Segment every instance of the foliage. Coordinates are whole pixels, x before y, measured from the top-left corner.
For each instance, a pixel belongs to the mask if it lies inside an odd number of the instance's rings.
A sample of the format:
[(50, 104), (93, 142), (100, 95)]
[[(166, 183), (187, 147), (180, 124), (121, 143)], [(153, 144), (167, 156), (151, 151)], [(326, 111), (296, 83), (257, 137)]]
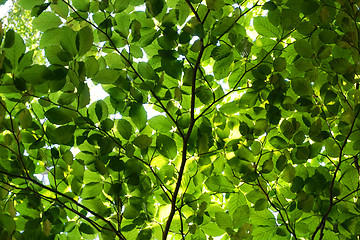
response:
[(2, 19), (4, 30), (5, 31), (12, 29), (22, 36), (26, 46), (30, 50), (34, 50), (33, 62), (40, 62), (44, 61), (44, 57), (41, 55), (40, 50), (38, 46), (38, 42), (40, 38), (40, 32), (33, 27), (32, 23), (33, 15), (32, 11), (23, 9), (16, 0), (11, 1), (9, 0), (4, 2), (8, 3), (11, 2), (11, 10), (7, 12), (6, 16)]
[[(356, 239), (360, 234), (359, 173), (358, 156), (360, 148), (360, 106), (359, 75), (360, 71), (359, 12), (360, 2), (347, 0), (274, 0), (270, 1), (208, 0), (52, 0), (19, 0), (20, 6), (32, 12), (32, 26), (42, 33), (39, 45), (47, 60), (33, 63), (33, 50), (27, 50), (21, 35), (10, 29), (1, 35), (0, 130), (0, 239), (162, 239), (213, 239), (219, 236), (223, 239)], [(108, 96), (102, 100), (91, 102), (89, 81), (102, 85)], [(160, 114), (149, 118), (146, 106), (151, 106)]]

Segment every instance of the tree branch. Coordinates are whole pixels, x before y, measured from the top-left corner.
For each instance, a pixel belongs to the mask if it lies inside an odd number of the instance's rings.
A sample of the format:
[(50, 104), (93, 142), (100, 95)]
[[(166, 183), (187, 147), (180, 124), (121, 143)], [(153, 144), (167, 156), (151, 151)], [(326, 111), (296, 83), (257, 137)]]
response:
[(196, 120), (195, 117), (195, 107), (196, 79), (196, 75), (198, 70), (200, 66), (201, 59), (205, 48), (203, 43), (203, 39), (200, 39), (201, 43), (201, 48), (199, 53), (197, 59), (196, 63), (194, 67), (192, 79), (192, 87), (191, 100), (190, 119), (190, 123), (189, 128), (186, 135), (183, 139), (182, 153), (181, 164), (179, 171), (178, 178), (172, 197), (171, 206), (171, 210), (168, 218), (166, 224), (165, 229), (163, 233), (163, 240), (166, 240), (168, 234), (170, 229), (170, 226), (176, 210), (176, 204), (177, 198), (181, 184), (187, 158), (187, 148), (189, 139)]

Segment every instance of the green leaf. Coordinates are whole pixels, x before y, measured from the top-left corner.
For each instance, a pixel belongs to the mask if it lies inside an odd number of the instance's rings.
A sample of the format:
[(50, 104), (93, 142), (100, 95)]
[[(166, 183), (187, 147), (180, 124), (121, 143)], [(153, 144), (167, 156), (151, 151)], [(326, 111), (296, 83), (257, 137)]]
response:
[(292, 79), (291, 80), (291, 84), (292, 88), (297, 95), (302, 96), (311, 96), (313, 93), (312, 87), (310, 81), (307, 80), (301, 77), (296, 77)]
[(33, 7), (37, 5), (40, 5), (44, 3), (44, 0), (19, 0), (19, 5), (25, 9), (30, 10), (32, 10)]
[(233, 222), (229, 214), (224, 212), (216, 212), (215, 215), (215, 221), (219, 227), (225, 230), (228, 228), (228, 229), (232, 229), (233, 227)]
[(39, 15), (38, 17), (33, 20), (33, 24), (35, 28), (36, 28), (40, 31), (44, 32), (49, 29), (58, 27), (62, 22), (58, 16), (51, 12), (44, 11), (44, 12)]
[(10, 48), (14, 45), (15, 39), (15, 33), (13, 29), (9, 29), (6, 33), (5, 37), (4, 48)]
[(45, 66), (41, 65), (34, 65), (30, 67), (25, 69), (20, 75), (26, 82), (36, 85), (39, 84), (46, 82), (52, 75), (51, 71)]
[(283, 120), (281, 123), (280, 128), (280, 130), (284, 135), (287, 139), (291, 139), (296, 130), (291, 122), (287, 120)]
[(286, 140), (279, 136), (275, 136), (273, 137), (269, 140), (269, 142), (270, 144), (277, 149), (284, 149), (288, 144)]
[(165, 3), (165, 1), (163, 0), (146, 0), (146, 8), (150, 13), (153, 17), (155, 17), (161, 13), (164, 7)]
[(273, 164), (274, 165), (272, 160), (270, 159), (267, 160), (263, 162), (265, 163), (263, 163), (261, 173), (265, 173), (264, 174), (272, 172), (273, 168)]
[(206, 0), (206, 4), (209, 9), (212, 10), (216, 11), (220, 9), (225, 6), (224, 0)]
[(294, 176), (296, 177), (294, 178), (292, 183), (291, 190), (292, 192), (296, 193), (302, 189), (304, 187), (305, 183), (305, 182), (302, 177), (298, 176)]
[(233, 214), (233, 224), (235, 228), (238, 227), (242, 226), (244, 223), (248, 223), (249, 222), (250, 212), (250, 208), (246, 205), (241, 205), (240, 207), (236, 208), (236, 209)]
[(82, 108), (86, 106), (90, 103), (90, 90), (88, 86), (84, 83), (80, 83), (78, 87), (78, 92), (76, 92), (80, 95), (79, 98), (79, 107)]
[(95, 57), (91, 56), (93, 57), (88, 57), (85, 62), (86, 68), (86, 73), (87, 77), (91, 78), (95, 76), (99, 69), (99, 64)]
[(269, 22), (268, 18), (264, 17), (257, 17), (253, 19), (253, 24), (256, 31), (259, 34), (266, 37), (279, 37), (280, 35), (280, 33), (279, 28), (276, 27)]
[(287, 163), (287, 160), (285, 156), (283, 155), (282, 155), (277, 159), (276, 164), (276, 168), (280, 171), (282, 171), (285, 167)]
[(297, 163), (303, 163), (307, 161), (309, 157), (310, 151), (311, 150), (307, 147), (298, 147), (296, 150), (296, 151), (295, 155), (297, 160), (300, 160), (295, 162)]
[(305, 212), (311, 212), (312, 209), (314, 204), (314, 199), (313, 195), (299, 194), (301, 195), (297, 198), (299, 199), (298, 205), (298, 209), (299, 209)]
[(340, 155), (340, 148), (338, 144), (336, 143), (334, 139), (330, 138), (329, 138), (325, 140), (325, 148), (328, 156), (335, 158), (338, 158)]
[[(14, 68), (15, 67), (18, 65), (18, 61), (21, 56), (25, 53), (26, 47), (23, 40), (19, 34), (16, 33), (15, 32), (13, 37), (10, 29), (8, 32), (7, 30), (6, 38), (12, 38), (7, 41), (4, 43), (11, 47), (7, 48), (6, 49), (7, 46), (5, 44), (5, 54), (6, 58), (10, 60), (10, 61)], [(14, 38), (14, 40), (11, 39)], [(8, 33), (9, 31), (9, 35)]]
[(326, 29), (322, 30), (319, 34), (319, 37), (321, 41), (327, 44), (331, 44), (336, 43), (336, 41), (338, 38), (338, 34), (335, 32), (328, 29)]
[(101, 121), (107, 118), (109, 113), (108, 110), (107, 104), (102, 100), (98, 100), (95, 104), (95, 113), (99, 121)]
[(162, 115), (157, 115), (150, 119), (149, 120), (148, 122), (150, 127), (157, 131), (164, 133), (168, 133), (173, 127), (173, 125), (171, 121), (166, 117)]
[(287, 164), (284, 169), (281, 175), (281, 178), (285, 181), (289, 183), (291, 183), (293, 180), (295, 176), (296, 172), (295, 168), (292, 165), (288, 164)]
[(268, 110), (267, 109), (266, 117), (270, 124), (272, 124), (277, 125), (279, 122), (281, 118), (281, 112), (279, 108), (275, 106), (270, 106)]
[(120, 77), (121, 71), (113, 69), (109, 69), (107, 68), (99, 71), (97, 73), (92, 79), (94, 82), (104, 84), (111, 84), (113, 83)]
[(83, 12), (87, 12), (89, 10), (90, 4), (90, 0), (74, 0), (72, 1), (73, 7), (74, 7), (78, 10)]
[(166, 59), (161, 59), (161, 64), (164, 69), (166, 73), (167, 74), (172, 77), (176, 79), (180, 79), (182, 74), (183, 63), (180, 61), (168, 59), (164, 58)]
[(51, 123), (61, 125), (71, 122), (73, 119), (72, 113), (69, 110), (62, 108), (53, 107), (45, 112), (45, 115), (46, 117)]
[(220, 175), (218, 176), (212, 176), (208, 178), (205, 182), (206, 187), (211, 191), (216, 192), (220, 192), (218, 193), (225, 192), (229, 192), (233, 190), (234, 188), (233, 182), (232, 184), (229, 180), (229, 179), (224, 176)]
[(131, 116), (132, 121), (135, 125), (140, 131), (145, 128), (147, 120), (147, 114), (142, 104), (133, 104), (130, 109), (129, 114), (130, 118)]
[(138, 65), (138, 70), (141, 76), (146, 79), (152, 80), (156, 80), (157, 78), (157, 76), (155, 72), (149, 63), (145, 62), (139, 62)]
[(80, 224), (79, 231), (86, 234), (94, 234), (95, 232), (95, 230), (88, 224), (83, 222), (83, 223)]
[(10, 233), (12, 233), (14, 232), (16, 228), (16, 224), (13, 218), (6, 214), (0, 214), (0, 226), (5, 230)]
[(280, 72), (286, 69), (286, 59), (282, 57), (276, 57), (278, 58), (274, 59), (273, 65), (274, 69), (274, 71)]
[(84, 199), (92, 199), (98, 197), (102, 192), (102, 185), (101, 183), (93, 182), (85, 185), (82, 189), (81, 193), (81, 197)]
[(116, 0), (114, 4), (115, 12), (119, 13), (120, 12), (124, 11), (128, 6), (130, 2), (130, 0)]
[(334, 59), (330, 61), (330, 64), (331, 68), (335, 73), (340, 74), (345, 74), (349, 71), (352, 66), (347, 59), (343, 58), (334, 58)]
[(75, 130), (77, 128), (73, 125), (69, 125), (67, 126), (61, 126), (55, 129), (53, 133), (52, 134), (54, 138), (55, 142), (52, 143), (63, 144), (67, 144), (73, 139)]
[(117, 123), (117, 129), (119, 133), (120, 133), (122, 137), (128, 140), (129, 140), (133, 133), (133, 128), (132, 126), (127, 120), (123, 119), (119, 119)]
[(269, 205), (267, 199), (261, 198), (263, 199), (258, 199), (255, 203), (254, 207), (256, 211), (261, 211), (267, 209), (268, 205)]
[(71, 54), (70, 54), (57, 45), (49, 45), (44, 48), (45, 52), (45, 55), (50, 63), (54, 65), (68, 65), (68, 62), (72, 60), (72, 58)]
[(92, 29), (89, 27), (84, 27), (77, 33), (76, 40), (76, 44), (79, 56), (81, 56), (88, 52), (90, 50), (93, 45), (94, 38), (93, 36)]
[(177, 155), (177, 149), (176, 142), (171, 138), (165, 135), (161, 134), (157, 137), (156, 142), (156, 146), (158, 151), (164, 156), (170, 159), (174, 159)]
[(211, 102), (213, 99), (213, 92), (207, 87), (203, 85), (196, 89), (196, 95), (200, 100), (202, 103), (207, 104), (211, 103)]
[(133, 144), (141, 149), (144, 149), (150, 146), (152, 142), (152, 138), (149, 137), (145, 135), (141, 135), (137, 136), (133, 141)]
[(222, 105), (219, 110), (221, 112), (228, 115), (232, 115), (233, 114), (240, 111), (238, 104), (234, 101), (233, 102), (229, 102)]
[(312, 57), (314, 53), (310, 44), (310, 43), (303, 39), (298, 39), (300, 40), (296, 40), (294, 44), (294, 47), (297, 53), (301, 56), (306, 58), (310, 58)]
[(20, 124), (23, 130), (24, 129), (31, 127), (32, 123), (33, 123), (31, 114), (29, 110), (25, 109), (24, 111), (20, 112), (20, 117), (19, 115), (20, 120)]
[(126, 204), (125, 209), (123, 213), (124, 218), (128, 219), (132, 219), (136, 218), (139, 214), (140, 213), (140, 209), (132, 205), (127, 205)]
[(318, 10), (319, 6), (319, 3), (317, 1), (311, 0), (305, 0), (301, 3), (301, 7), (300, 8), (302, 13), (304, 13), (304, 15), (309, 15), (314, 13)]

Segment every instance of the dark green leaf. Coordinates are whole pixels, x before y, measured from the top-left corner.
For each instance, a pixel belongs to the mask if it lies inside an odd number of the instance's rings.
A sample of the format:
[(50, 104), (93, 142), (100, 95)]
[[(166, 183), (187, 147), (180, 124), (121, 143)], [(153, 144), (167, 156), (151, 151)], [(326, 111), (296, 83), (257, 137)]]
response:
[(68, 144), (73, 138), (76, 127), (73, 125), (69, 125), (67, 126), (61, 126), (55, 129), (53, 133), (52, 134), (54, 138), (55, 142), (52, 143), (63, 144)]
[(319, 3), (317, 1), (313, 0), (304, 0), (301, 4), (301, 9), (302, 13), (306, 14), (304, 15), (309, 15), (317, 11), (319, 7)]
[(165, 4), (164, 0), (146, 0), (146, 9), (155, 17), (161, 13), (163, 9)]
[(79, 229), (80, 232), (87, 234), (94, 234), (95, 232), (95, 231), (89, 224), (85, 223), (81, 223)]
[(133, 144), (138, 147), (142, 149), (144, 149), (150, 146), (151, 142), (152, 142), (152, 138), (149, 137), (145, 135), (141, 135), (137, 136), (133, 141)]
[(73, 119), (73, 115), (70, 110), (69, 110), (62, 108), (53, 107), (45, 112), (45, 115), (46, 117), (51, 123), (56, 124), (62, 125), (71, 122)]
[(334, 72), (340, 74), (344, 74), (348, 72), (350, 70), (351, 66), (351, 65), (347, 59), (343, 58), (334, 58), (334, 59), (330, 61), (330, 65)]
[(131, 124), (126, 120), (124, 119), (119, 119), (117, 125), (117, 129), (119, 133), (120, 133), (122, 137), (128, 140), (129, 140), (133, 133), (133, 128)]
[(268, 110), (267, 109), (266, 117), (270, 124), (272, 124), (277, 125), (279, 122), (281, 118), (281, 111), (275, 106), (270, 106)]
[(87, 27), (83, 27), (77, 34), (76, 39), (76, 44), (79, 55), (81, 56), (83, 55), (90, 50), (93, 45), (93, 34), (91, 28)]
[(281, 57), (279, 57), (275, 59), (273, 63), (274, 71), (280, 72), (286, 69), (286, 59)]
[(269, 142), (270, 144), (277, 149), (282, 149), (286, 147), (288, 143), (286, 143), (288, 142), (281, 137), (279, 136), (275, 136), (273, 137), (269, 140)]
[(99, 121), (101, 121), (107, 118), (109, 113), (108, 110), (107, 104), (102, 100), (100, 100), (95, 103), (95, 113)]
[(294, 47), (297, 53), (301, 56), (306, 58), (310, 58), (312, 57), (314, 53), (313, 54), (312, 46), (305, 40), (301, 39), (296, 41), (295, 40)]
[(15, 33), (13, 29), (9, 29), (6, 33), (5, 37), (5, 41), (4, 46), (6, 48), (10, 48), (14, 45), (15, 39)]
[(256, 211), (260, 211), (265, 210), (268, 206), (269, 205), (267, 199), (262, 198), (262, 199), (257, 200), (255, 203), (254, 207)]
[(290, 121), (286, 120), (284, 120), (281, 122), (280, 129), (282, 133), (283, 133), (286, 138), (291, 139), (293, 134), (295, 133), (295, 129), (293, 125)]

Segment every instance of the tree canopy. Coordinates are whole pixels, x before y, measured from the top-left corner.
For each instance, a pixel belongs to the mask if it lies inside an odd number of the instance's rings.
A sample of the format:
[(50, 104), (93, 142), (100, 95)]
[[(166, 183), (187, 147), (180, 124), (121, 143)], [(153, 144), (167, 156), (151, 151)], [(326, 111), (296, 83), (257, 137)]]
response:
[[(65, 0), (18, 0), (17, 11), (26, 14), (26, 21), (1, 26), (0, 35), (0, 239), (111, 239), (178, 239), (189, 240), (224, 239), (358, 239), (360, 232), (359, 170), (358, 155), (360, 151), (360, 40), (360, 0)], [(103, 99), (92, 101), (89, 85), (100, 84), (108, 95)], [(150, 107), (157, 113), (149, 118)]]

